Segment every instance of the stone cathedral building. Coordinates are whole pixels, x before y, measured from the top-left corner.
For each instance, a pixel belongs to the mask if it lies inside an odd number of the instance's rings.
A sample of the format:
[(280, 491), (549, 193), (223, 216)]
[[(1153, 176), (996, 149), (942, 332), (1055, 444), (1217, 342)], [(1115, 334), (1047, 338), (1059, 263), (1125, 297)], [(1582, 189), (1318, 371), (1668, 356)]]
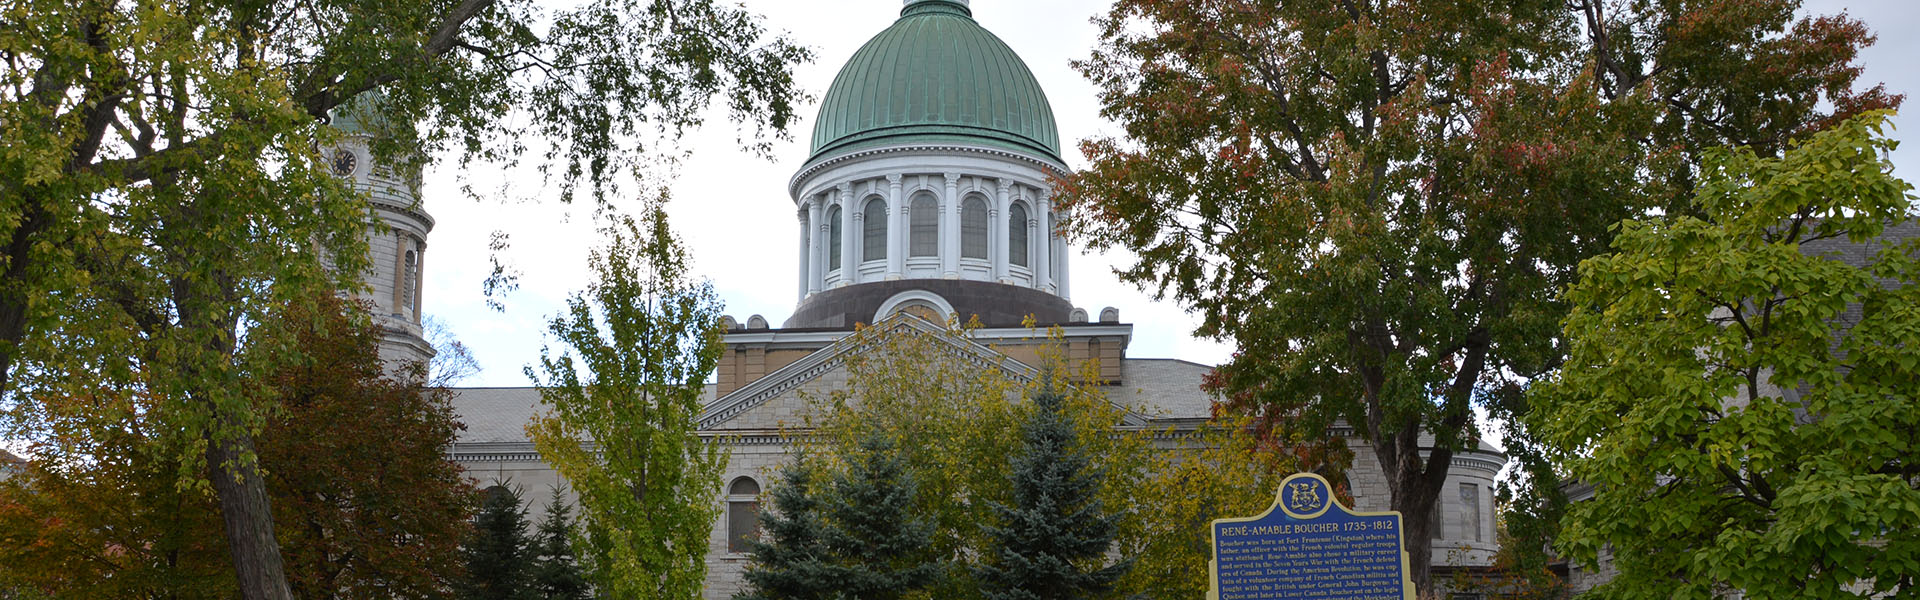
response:
[[(844, 342), (858, 324), (886, 323), (935, 331), (935, 326), (896, 314), (980, 321), (971, 350), (997, 359), (979, 364), (1029, 376), (1039, 339), (1023, 318), (1063, 328), (1072, 360), (1099, 359), (1099, 386), (1133, 414), (1128, 425), (1192, 426), (1209, 418), (1212, 399), (1199, 388), (1210, 367), (1182, 360), (1128, 356), (1133, 327), (1112, 307), (1090, 312), (1072, 302), (1071, 249), (1055, 233), (1048, 173), (1067, 172), (1053, 113), (1040, 83), (1012, 48), (974, 20), (968, 0), (906, 0), (897, 21), (867, 42), (849, 59), (825, 94), (806, 157), (800, 157), (788, 187), (797, 226), (797, 307), (777, 328), (760, 315), (728, 323), (724, 355), (697, 424), (703, 433), (732, 443), (732, 458), (713, 500), (726, 506), (709, 540), (707, 599), (727, 600), (739, 589), (747, 559), (740, 542), (755, 526), (756, 500), (788, 453), (781, 423), (797, 423), (803, 395), (844, 386), (843, 358), (857, 349)], [(363, 143), (350, 142), (336, 154), (335, 169), (371, 192), (378, 214), (390, 226), (370, 232), (373, 267), (367, 300), (376, 306), (385, 337), (383, 356), (391, 361), (425, 360), (433, 351), (421, 337), (421, 276), (433, 220), (421, 207), (417, 182), (371, 163)], [(512, 481), (538, 506), (558, 479), (524, 435), (539, 398), (532, 388), (456, 389), (455, 409), (468, 428), (450, 451), (479, 486)], [(1446, 568), (1484, 566), (1495, 547), (1492, 484), (1506, 457), (1487, 447), (1457, 454), (1440, 507), (1434, 564)], [(1387, 491), (1379, 464), (1356, 439), (1352, 489), (1361, 510), (1387, 510)]]

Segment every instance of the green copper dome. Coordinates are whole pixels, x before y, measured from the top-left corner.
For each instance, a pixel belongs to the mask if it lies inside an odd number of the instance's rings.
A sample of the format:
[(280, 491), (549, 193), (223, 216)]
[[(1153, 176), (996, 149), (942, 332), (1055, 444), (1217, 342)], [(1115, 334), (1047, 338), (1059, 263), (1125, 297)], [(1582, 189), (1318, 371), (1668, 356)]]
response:
[(950, 142), (976, 144), (1033, 153), (1059, 162), (1059, 144), (1056, 123), (1048, 101), (1033, 74), (1012, 49), (974, 21), (965, 2), (953, 0), (909, 0), (896, 23), (867, 42), (843, 67), (825, 96), (814, 129), (810, 161), (837, 152), (875, 146), (917, 142)]

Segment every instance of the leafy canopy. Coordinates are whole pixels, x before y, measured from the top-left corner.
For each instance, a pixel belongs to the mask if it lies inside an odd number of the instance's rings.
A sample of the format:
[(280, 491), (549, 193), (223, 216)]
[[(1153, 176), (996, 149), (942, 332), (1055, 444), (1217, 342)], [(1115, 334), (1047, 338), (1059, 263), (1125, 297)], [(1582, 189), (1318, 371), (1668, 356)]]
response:
[[(1556, 293), (1572, 282), (1579, 260), (1605, 251), (1612, 223), (1656, 209), (1685, 206), (1706, 148), (1733, 143), (1776, 149), (1832, 118), (1899, 101), (1878, 88), (1855, 92), (1857, 49), (1873, 40), (1860, 23), (1844, 17), (1796, 18), (1797, 0), (1524, 0), (1511, 2), (1119, 0), (1103, 18), (1099, 47), (1076, 67), (1099, 89), (1103, 115), (1119, 123), (1125, 134), (1082, 141), (1090, 165), (1063, 178), (1058, 194), (1072, 230), (1096, 248), (1124, 249), (1138, 258), (1119, 273), (1127, 281), (1172, 297), (1201, 316), (1200, 334), (1231, 339), (1239, 349), (1215, 382), (1232, 406), (1281, 438), (1337, 441), (1330, 432), (1343, 422), (1361, 434), (1386, 477), (1393, 508), (1405, 515), (1414, 583), (1430, 594), (1430, 516), (1456, 452), (1476, 450), (1475, 407), (1510, 416), (1526, 410), (1520, 391), (1529, 378), (1554, 369), (1565, 353), (1557, 325), (1567, 309)], [(1508, 445), (1525, 447), (1525, 431), (1515, 430)]]
[(1745, 148), (1709, 152), (1690, 214), (1623, 222), (1611, 252), (1583, 262), (1579, 282), (1566, 293), (1573, 309), (1564, 324), (1571, 351), (1567, 366), (1532, 392), (1533, 423), (1572, 478), (1593, 486), (1592, 500), (1572, 504), (1557, 548), (1589, 566), (1610, 546), (1618, 576), (1595, 592), (1606, 598), (1718, 598), (1733, 590), (1751, 597), (1854, 598), (1862, 594), (1910, 597), (1920, 579), (1920, 433), (1920, 252), (1910, 185), (1894, 177), (1886, 155), (1896, 144), (1885, 137), (1887, 113), (1868, 113), (1806, 138), (1776, 159)]
[[(354, 305), (328, 294), (308, 305), (280, 306), (257, 335), (273, 338), (288, 336), (303, 358), (249, 378), (252, 386), (271, 390), (286, 401), (264, 423), (259, 453), (278, 531), (284, 536), (289, 587), (304, 597), (357, 598), (444, 597), (460, 571), (457, 551), (473, 507), (472, 489), (443, 450), (459, 432), (444, 390), (426, 386), (417, 378), (387, 378), (378, 351), (378, 334)], [(0, 484), (0, 585), (47, 591), (53, 598), (145, 598), (162, 589), (181, 597), (233, 597), (235, 582), (215, 498), (202, 489), (177, 487), (164, 424), (149, 407), (161, 400), (137, 391), (102, 384), (87, 394), (33, 399), (75, 414), (97, 415), (87, 431), (103, 432), (42, 442), (33, 446), (36, 458), (20, 475)]]
[[(922, 552), (950, 566), (931, 593), (938, 595), (979, 595), (984, 582), (974, 574), (995, 544), (992, 525), (1002, 520), (995, 506), (1016, 506), (1011, 457), (1021, 455), (1022, 438), (1006, 433), (1020, 430), (1035, 409), (1029, 399), (1044, 391), (1040, 372), (1052, 372), (1063, 382), (1100, 382), (1098, 363), (1068, 361), (1068, 343), (1058, 330), (1034, 333), (1035, 339), (1003, 350), (1032, 355), (1038, 371), (1005, 371), (1002, 358), (977, 345), (964, 328), (910, 327), (903, 316), (857, 331), (845, 343), (864, 350), (846, 356), (847, 386), (809, 398), (802, 421), (788, 426), (807, 433), (809, 464), (827, 475), (844, 470), (869, 436), (889, 439), (919, 489), (914, 512), (932, 518), (935, 527)], [(1061, 413), (1070, 417), (1073, 444), (1088, 461), (1088, 469), (1103, 474), (1091, 493), (1106, 514), (1116, 515), (1112, 552), (1134, 563), (1114, 584), (1115, 594), (1198, 598), (1207, 592), (1208, 520), (1256, 514), (1266, 509), (1281, 477), (1292, 472), (1290, 453), (1253, 437), (1248, 420), (1231, 417), (1187, 430), (1124, 425), (1137, 415), (1120, 396), (1128, 391), (1083, 383), (1061, 384)]]
[(721, 352), (719, 306), (710, 283), (691, 279), (687, 254), (669, 226), (663, 205), (648, 203), (640, 220), (619, 216), (606, 228), (607, 246), (593, 252), (589, 262), (598, 277), (586, 291), (569, 297), (566, 313), (551, 319), (548, 330), (564, 347), (557, 355), (543, 348), (539, 371), (529, 365), (524, 371), (539, 389), (543, 411), (526, 429), (544, 460), (572, 485), (579, 499), (582, 532), (576, 543), (589, 578), (598, 592), (616, 598), (694, 599), (704, 586), (709, 535), (720, 510), (713, 499), (727, 458), (722, 446), (704, 441), (694, 429), (702, 405), (705, 382), (715, 369)]

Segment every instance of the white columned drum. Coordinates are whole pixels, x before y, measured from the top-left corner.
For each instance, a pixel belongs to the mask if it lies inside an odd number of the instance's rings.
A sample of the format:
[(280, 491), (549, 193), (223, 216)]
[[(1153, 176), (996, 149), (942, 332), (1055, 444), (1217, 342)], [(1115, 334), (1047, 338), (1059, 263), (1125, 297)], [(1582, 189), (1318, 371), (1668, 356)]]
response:
[[(811, 250), (818, 260), (804, 264), (807, 292), (786, 327), (837, 328), (875, 321), (889, 306), (949, 307), (962, 321), (978, 316), (985, 327), (1017, 327), (1029, 316), (1041, 324), (1067, 323), (1073, 308), (1060, 294), (1067, 273), (1046, 224), (1048, 207), (1038, 197), (1053, 174), (1069, 172), (1061, 156), (1055, 116), (1035, 77), (1008, 43), (978, 25), (967, 2), (956, 0), (904, 1), (897, 21), (853, 54), (824, 95), (813, 128), (810, 155), (790, 181), (789, 191), (798, 206), (808, 198), (822, 198), (801, 217), (814, 226), (834, 218), (829, 206), (839, 206), (839, 269), (822, 246)], [(831, 231), (811, 229), (813, 247), (831, 243)], [(1026, 213), (1012, 223), (1016, 200)], [(868, 227), (873, 227), (873, 245), (864, 244)], [(1023, 238), (1023, 247), (1011, 248), (1012, 240)]]

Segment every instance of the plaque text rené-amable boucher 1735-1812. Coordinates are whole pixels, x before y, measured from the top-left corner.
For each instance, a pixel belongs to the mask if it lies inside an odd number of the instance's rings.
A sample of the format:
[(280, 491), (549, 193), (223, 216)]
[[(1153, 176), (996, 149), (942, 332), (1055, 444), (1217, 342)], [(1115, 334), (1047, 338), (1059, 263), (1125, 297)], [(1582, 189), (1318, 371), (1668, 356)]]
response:
[(1283, 480), (1274, 505), (1257, 517), (1221, 519), (1210, 523), (1213, 545), (1211, 600), (1413, 600), (1401, 530), (1401, 516), (1398, 512), (1354, 513), (1334, 500), (1330, 484), (1317, 474), (1300, 473)]

